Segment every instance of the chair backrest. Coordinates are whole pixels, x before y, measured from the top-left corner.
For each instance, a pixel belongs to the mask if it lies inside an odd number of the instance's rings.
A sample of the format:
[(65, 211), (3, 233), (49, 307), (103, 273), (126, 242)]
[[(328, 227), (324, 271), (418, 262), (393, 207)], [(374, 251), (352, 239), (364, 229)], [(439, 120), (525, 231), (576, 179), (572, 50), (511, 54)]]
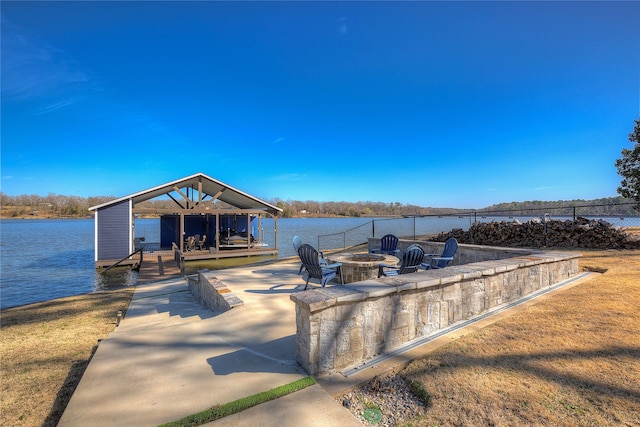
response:
[(380, 252), (386, 254), (391, 255), (395, 255), (398, 243), (398, 239), (395, 235), (387, 234), (380, 239), (381, 245)]
[(303, 265), (311, 278), (322, 279), (322, 269), (320, 265), (319, 258), (319, 254), (317, 250), (308, 244), (302, 244), (298, 250), (298, 254)]
[[(458, 244), (457, 240), (452, 237), (446, 241), (441, 257), (445, 257), (449, 258), (454, 256), (457, 250)], [(437, 262), (437, 267), (442, 268), (446, 267), (451, 260), (442, 259)]]
[(298, 236), (294, 236), (293, 239), (293, 247), (296, 253), (298, 253), (298, 251), (301, 245), (302, 245), (302, 241), (300, 237)]
[(403, 255), (402, 262), (398, 274), (404, 274), (416, 272), (418, 268), (423, 260), (424, 256), (424, 250), (418, 245), (414, 244), (409, 246), (406, 250)]

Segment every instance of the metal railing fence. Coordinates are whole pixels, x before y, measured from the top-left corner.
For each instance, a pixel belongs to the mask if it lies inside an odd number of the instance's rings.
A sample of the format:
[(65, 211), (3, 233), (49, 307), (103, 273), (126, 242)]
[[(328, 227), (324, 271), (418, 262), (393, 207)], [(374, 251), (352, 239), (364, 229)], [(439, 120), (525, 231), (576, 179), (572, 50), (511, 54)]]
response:
[(595, 220), (605, 220), (614, 226), (625, 227), (640, 227), (640, 212), (633, 209), (634, 203), (623, 203), (619, 204), (601, 204), (530, 208), (526, 209), (482, 210), (462, 210), (443, 215), (425, 215), (396, 218), (387, 218), (375, 219), (353, 228), (333, 233), (318, 235), (317, 240), (318, 250), (342, 249), (366, 243), (369, 237), (381, 237), (387, 234), (393, 234), (401, 238), (412, 239), (422, 239), (456, 229), (468, 230), (476, 222), (508, 221), (553, 220), (575, 220), (579, 217)]

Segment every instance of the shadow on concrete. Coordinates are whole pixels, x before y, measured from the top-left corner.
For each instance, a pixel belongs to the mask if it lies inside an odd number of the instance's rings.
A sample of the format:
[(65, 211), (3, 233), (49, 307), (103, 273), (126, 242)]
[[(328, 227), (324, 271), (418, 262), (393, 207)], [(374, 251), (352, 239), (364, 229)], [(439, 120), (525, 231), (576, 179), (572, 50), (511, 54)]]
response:
[(146, 297), (138, 297), (135, 301), (135, 305), (127, 312), (127, 316), (132, 317), (137, 317), (147, 315), (167, 313), (171, 317), (176, 316), (180, 318), (190, 318), (196, 316), (202, 320), (213, 318), (223, 313), (215, 312), (196, 301), (188, 289), (181, 289), (176, 291), (152, 294)]
[(248, 289), (243, 292), (258, 294), (292, 294), (298, 292), (304, 291), (304, 284), (294, 286), (290, 284), (278, 284), (280, 285), (275, 285), (267, 289)]
[(295, 273), (292, 270), (280, 268), (272, 268), (270, 269), (254, 270), (250, 273), (257, 274), (269, 274), (275, 276), (290, 276)]
[(274, 373), (289, 373), (300, 372), (300, 367), (294, 359), (283, 359), (272, 356), (274, 348), (279, 350), (290, 348), (289, 354), (295, 355), (295, 335), (281, 338), (253, 348), (242, 347), (233, 352), (209, 358), (207, 361), (216, 375), (228, 375), (240, 372), (248, 372), (259, 373), (263, 372)]

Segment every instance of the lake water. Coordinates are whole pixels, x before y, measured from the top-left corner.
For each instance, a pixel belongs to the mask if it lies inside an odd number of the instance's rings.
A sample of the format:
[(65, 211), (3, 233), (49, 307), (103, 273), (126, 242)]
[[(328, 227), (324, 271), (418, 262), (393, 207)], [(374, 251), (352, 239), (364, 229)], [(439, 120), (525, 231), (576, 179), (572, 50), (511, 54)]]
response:
[[(104, 277), (96, 273), (94, 263), (94, 220), (78, 219), (61, 219), (57, 220), (0, 220), (0, 307), (5, 308), (67, 296), (91, 292), (95, 290), (108, 288), (110, 284)], [(111, 277), (119, 284), (133, 281), (133, 275), (127, 271)]]
[[(0, 308), (6, 308), (127, 285), (135, 283), (135, 274), (125, 269), (117, 273), (105, 275), (96, 272), (94, 264), (94, 221), (90, 219), (51, 219), (47, 220), (0, 220)], [(278, 220), (279, 258), (296, 256), (291, 243), (296, 234), (305, 242), (321, 250), (346, 247), (366, 242), (368, 237), (391, 233), (401, 236), (409, 237), (449, 231), (455, 228), (468, 229), (473, 221), (470, 217), (436, 217), (389, 219), (353, 218), (282, 218)], [(145, 237), (145, 242), (159, 242), (159, 219), (137, 219), (135, 225), (135, 237)], [(272, 246), (275, 241), (274, 220), (263, 220), (261, 224), (265, 242)], [(606, 219), (617, 225), (628, 225), (624, 219)], [(501, 220), (506, 218), (477, 218), (482, 221)], [(517, 218), (524, 222), (532, 218)]]

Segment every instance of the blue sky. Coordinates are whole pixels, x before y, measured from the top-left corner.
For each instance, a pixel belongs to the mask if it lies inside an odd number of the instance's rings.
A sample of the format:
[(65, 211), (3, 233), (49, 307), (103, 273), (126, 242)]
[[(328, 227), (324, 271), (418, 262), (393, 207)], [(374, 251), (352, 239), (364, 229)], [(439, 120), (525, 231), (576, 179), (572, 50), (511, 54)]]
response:
[(615, 196), (620, 180), (614, 166), (640, 112), (640, 2), (20, 2), (2, 1), (1, 91), (1, 191), (9, 195), (52, 193), (77, 196), (112, 195), (118, 197), (201, 172), (263, 199), (396, 202), (435, 207), (479, 208), (504, 201), (588, 199)]

